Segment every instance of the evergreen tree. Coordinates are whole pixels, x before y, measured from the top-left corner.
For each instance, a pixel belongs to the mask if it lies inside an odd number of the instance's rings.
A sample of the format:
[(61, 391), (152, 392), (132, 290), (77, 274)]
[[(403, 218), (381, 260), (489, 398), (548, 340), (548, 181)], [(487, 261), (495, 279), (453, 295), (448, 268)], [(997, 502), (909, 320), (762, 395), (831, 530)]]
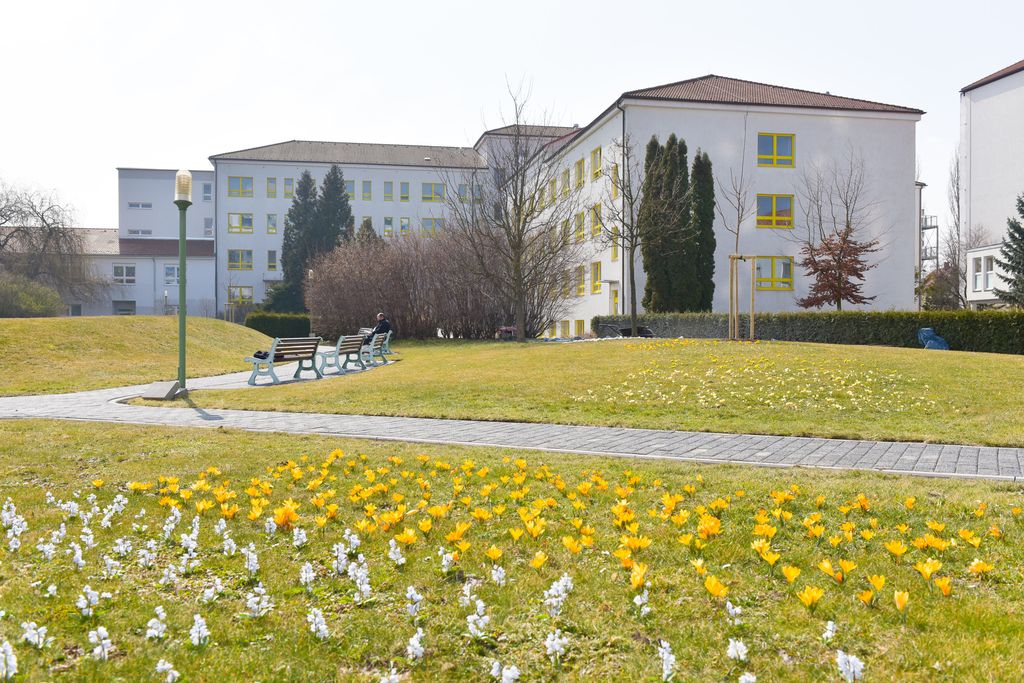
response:
[(674, 135), (669, 138), (667, 145), (675, 145), (673, 160), (675, 165), (670, 193), (667, 199), (666, 223), (667, 235), (666, 257), (669, 263), (669, 298), (665, 310), (673, 312), (691, 311), (699, 309), (700, 289), (696, 268), (696, 238), (691, 226), (691, 207), (692, 203), (687, 146), (683, 139), (676, 140)]
[(310, 256), (331, 251), (342, 241), (350, 239), (351, 235), (347, 229), (352, 219), (352, 213), (349, 198), (345, 188), (344, 176), (337, 164), (331, 166), (323, 181), (317, 204), (317, 215), (310, 241)]
[(310, 236), (314, 233), (317, 219), (317, 190), (315, 182), (309, 171), (304, 171), (297, 184), (294, 197), (285, 219), (281, 260), (283, 275), (282, 282), (273, 288), (263, 306), (269, 310), (282, 311), (304, 311), (303, 284), (307, 273), (310, 253)]
[(646, 310), (651, 311), (659, 310), (660, 294), (664, 289), (664, 279), (660, 261), (663, 252), (660, 227), (661, 223), (661, 208), (663, 180), (663, 169), (665, 149), (659, 142), (656, 136), (652, 136), (646, 147), (641, 205), (638, 212), (637, 223), (638, 231), (641, 235), (641, 256), (646, 279), (644, 294), (641, 303)]
[(713, 302), (716, 240), (714, 230), (715, 209), (714, 180), (711, 161), (707, 154), (698, 150), (695, 156), (690, 180), (692, 189), (691, 216), (691, 226), (696, 242), (695, 267), (699, 293), (695, 308), (687, 310), (711, 311)]
[(372, 220), (369, 216), (363, 219), (363, 220), (358, 231), (354, 237), (355, 241), (363, 243), (381, 243), (383, 242), (382, 238), (378, 235), (372, 224)]
[(996, 262), (1003, 271), (1003, 278), (1008, 285), (1007, 289), (994, 288), (994, 293), (1001, 301), (1015, 307), (1024, 307), (1024, 226), (1021, 221), (1024, 220), (1024, 192), (1016, 199), (1016, 207), (1019, 218), (1009, 218), (1007, 222), (1008, 228), (1007, 236), (1003, 239), (1000, 254), (1001, 258), (997, 258)]

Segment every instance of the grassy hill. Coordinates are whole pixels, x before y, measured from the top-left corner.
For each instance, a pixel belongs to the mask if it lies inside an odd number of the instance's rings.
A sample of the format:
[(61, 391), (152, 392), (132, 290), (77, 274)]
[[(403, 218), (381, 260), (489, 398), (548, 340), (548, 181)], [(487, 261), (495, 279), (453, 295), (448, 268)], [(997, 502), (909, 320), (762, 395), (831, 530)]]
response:
[[(102, 317), (8, 319), (0, 321), (0, 354), (3, 370), (0, 374), (0, 395), (20, 395), (64, 392), (142, 383), (163, 379), (175, 379), (177, 372), (177, 318), (172, 316), (112, 316)], [(187, 366), (189, 378), (244, 370), (243, 358), (259, 348), (267, 348), (270, 342), (263, 334), (242, 326), (208, 318), (189, 318), (187, 332)]]

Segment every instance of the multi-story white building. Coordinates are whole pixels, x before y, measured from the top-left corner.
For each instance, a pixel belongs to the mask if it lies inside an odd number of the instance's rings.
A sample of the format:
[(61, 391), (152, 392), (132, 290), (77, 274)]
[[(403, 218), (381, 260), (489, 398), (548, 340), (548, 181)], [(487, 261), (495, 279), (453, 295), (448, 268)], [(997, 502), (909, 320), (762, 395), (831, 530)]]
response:
[[(611, 173), (623, 139), (634, 145), (641, 164), (646, 141), (654, 134), (663, 142), (672, 132), (687, 142), (691, 161), (698, 148), (710, 156), (716, 177), (727, 187), (730, 177), (743, 177), (751, 212), (740, 228), (739, 252), (755, 256), (757, 310), (793, 311), (810, 285), (797, 268), (805, 179), (813, 170), (846, 163), (853, 157), (864, 160), (864, 201), (872, 213), (862, 226), (867, 237), (877, 237), (883, 245), (863, 286), (875, 309), (908, 309), (914, 307), (914, 280), (918, 257), (919, 224), (915, 178), (915, 124), (923, 113), (916, 109), (714, 76), (705, 77), (624, 93), (586, 127), (531, 126), (528, 133), (550, 143), (546, 163), (557, 164), (579, 189), (582, 210), (574, 222), (574, 234), (586, 242), (587, 262), (573, 275), (569, 313), (548, 330), (549, 335), (566, 336), (588, 332), (592, 316), (626, 312), (628, 269), (617, 249), (598, 240), (600, 212), (594, 208), (607, 199)], [(201, 287), (202, 300), (215, 300), (215, 313), (231, 317), (232, 310), (263, 301), (270, 286), (281, 279), (280, 259), (285, 219), (300, 175), (308, 169), (319, 185), (332, 163), (342, 167), (357, 227), (367, 217), (381, 236), (396, 239), (415, 232), (431, 233), (445, 228), (447, 193), (467, 193), (466, 186), (447, 187), (456, 178), (484, 169), (512, 132), (509, 127), (486, 131), (472, 148), (326, 142), (292, 141), (210, 156), (214, 171), (194, 172), (194, 205), (189, 211), (189, 238), (211, 246), (215, 264), (212, 274), (189, 262), (189, 288)], [(177, 214), (169, 198), (174, 172), (119, 168), (120, 231), (122, 239), (155, 240), (177, 237)], [(717, 216), (714, 311), (727, 311), (729, 256), (734, 250), (734, 238)], [(740, 278), (740, 300), (749, 301), (750, 275)], [(636, 263), (638, 299), (642, 298), (645, 281), (640, 262)], [(161, 302), (157, 295), (153, 305), (136, 305), (138, 313)]]
[(982, 308), (1000, 304), (992, 289), (1004, 286), (1001, 270), (996, 262), (1003, 237), (1007, 231), (1007, 219), (1016, 216), (1016, 199), (1024, 190), (1024, 59), (964, 87), (961, 91), (960, 169), (962, 188), (961, 212), (964, 225), (986, 236), (988, 244), (969, 250), (967, 254), (967, 298), (971, 308)]

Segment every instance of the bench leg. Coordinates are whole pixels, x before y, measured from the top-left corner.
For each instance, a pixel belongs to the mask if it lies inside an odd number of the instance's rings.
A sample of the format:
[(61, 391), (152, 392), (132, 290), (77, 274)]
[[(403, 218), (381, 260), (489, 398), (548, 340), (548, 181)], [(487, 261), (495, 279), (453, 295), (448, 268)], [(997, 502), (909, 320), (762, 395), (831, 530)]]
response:
[(247, 382), (251, 386), (256, 386), (256, 379), (259, 374), (259, 363), (253, 363), (253, 369), (251, 374)]
[(272, 383), (276, 385), (281, 383), (275, 372), (274, 368), (274, 364), (272, 362), (268, 364), (268, 374), (272, 379)]
[(302, 372), (305, 371), (313, 371), (319, 380), (323, 377), (321, 370), (317, 368), (315, 360), (311, 359), (306, 360), (299, 360), (297, 369), (293, 375), (293, 379), (299, 379)]

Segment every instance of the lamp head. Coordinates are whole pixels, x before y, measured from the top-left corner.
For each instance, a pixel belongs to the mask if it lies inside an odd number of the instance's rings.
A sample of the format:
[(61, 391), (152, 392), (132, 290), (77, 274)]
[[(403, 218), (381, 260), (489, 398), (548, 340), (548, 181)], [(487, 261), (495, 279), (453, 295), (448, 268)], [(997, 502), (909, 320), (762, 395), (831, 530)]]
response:
[(192, 177), (190, 171), (182, 169), (178, 171), (175, 178), (175, 194), (174, 201), (186, 201), (191, 203), (192, 189)]

